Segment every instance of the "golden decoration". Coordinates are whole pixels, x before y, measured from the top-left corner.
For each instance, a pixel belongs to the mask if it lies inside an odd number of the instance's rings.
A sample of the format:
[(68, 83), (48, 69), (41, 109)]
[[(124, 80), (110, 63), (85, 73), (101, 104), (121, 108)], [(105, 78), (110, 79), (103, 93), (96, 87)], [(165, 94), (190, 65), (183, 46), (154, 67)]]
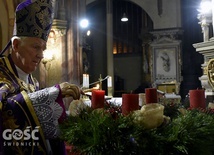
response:
[(208, 79), (209, 83), (212, 87), (214, 90), (214, 59), (210, 59), (207, 66), (207, 70), (205, 69), (207, 72)]
[(34, 92), (35, 92), (36, 89), (34, 85), (30, 84), (28, 84), (22, 80), (18, 79), (18, 82), (21, 88), (20, 87), (21, 91), (24, 90), (31, 93)]

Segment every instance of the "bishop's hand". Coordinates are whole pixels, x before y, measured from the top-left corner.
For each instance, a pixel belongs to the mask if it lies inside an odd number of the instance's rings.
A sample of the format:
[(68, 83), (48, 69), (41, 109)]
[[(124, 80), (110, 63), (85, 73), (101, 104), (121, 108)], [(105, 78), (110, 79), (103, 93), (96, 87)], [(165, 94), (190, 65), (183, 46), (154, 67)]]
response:
[(75, 84), (71, 84), (67, 82), (64, 82), (60, 84), (61, 93), (63, 98), (66, 97), (73, 97), (74, 100), (80, 99), (80, 96), (82, 93), (81, 89), (76, 85)]

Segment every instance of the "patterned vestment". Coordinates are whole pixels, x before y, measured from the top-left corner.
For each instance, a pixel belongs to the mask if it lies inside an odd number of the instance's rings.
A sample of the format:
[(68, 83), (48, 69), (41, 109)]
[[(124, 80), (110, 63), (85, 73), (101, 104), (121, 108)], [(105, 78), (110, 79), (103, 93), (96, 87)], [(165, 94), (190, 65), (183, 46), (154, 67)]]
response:
[[(64, 147), (63, 142), (57, 139), (58, 132), (57, 130), (58, 118), (61, 116), (63, 109), (60, 104), (56, 104), (58, 100), (63, 101), (59, 99), (60, 95), (58, 95), (60, 90), (57, 87), (47, 88), (43, 90), (39, 90), (37, 81), (30, 74), (28, 79), (29, 83), (27, 84), (23, 81), (19, 79), (15, 66), (10, 57), (0, 57), (0, 105), (1, 113), (0, 117), (1, 121), (1, 143), (0, 152), (3, 151), (5, 155), (35, 155), (64, 154)], [(50, 153), (50, 149), (47, 145), (47, 138), (52, 146), (52, 153)]]

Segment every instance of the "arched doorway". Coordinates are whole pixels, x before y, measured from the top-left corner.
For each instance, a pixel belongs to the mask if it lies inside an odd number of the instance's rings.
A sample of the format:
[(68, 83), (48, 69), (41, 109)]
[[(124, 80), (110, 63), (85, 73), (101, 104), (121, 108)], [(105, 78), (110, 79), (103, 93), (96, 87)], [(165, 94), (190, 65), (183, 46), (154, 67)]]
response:
[[(115, 84), (116, 96), (120, 95), (125, 92), (129, 92), (135, 89), (142, 84), (142, 82), (146, 80), (150, 80), (149, 63), (149, 58), (150, 54), (149, 45), (150, 38), (149, 31), (153, 30), (153, 23), (151, 19), (147, 13), (139, 6), (132, 2), (128, 1), (120, 0), (112, 1), (113, 7), (113, 44), (114, 64)], [(100, 2), (95, 2), (88, 5), (86, 13), (91, 23), (92, 36), (87, 40), (91, 50), (87, 51), (88, 59), (90, 64), (89, 73), (91, 82), (95, 81), (99, 78), (99, 74), (103, 74), (103, 78), (107, 73), (106, 68), (107, 64), (106, 59), (106, 39), (108, 34), (106, 34), (106, 25), (108, 24), (106, 21), (106, 1), (98, 1)], [(125, 11), (130, 21), (124, 23), (120, 20)]]

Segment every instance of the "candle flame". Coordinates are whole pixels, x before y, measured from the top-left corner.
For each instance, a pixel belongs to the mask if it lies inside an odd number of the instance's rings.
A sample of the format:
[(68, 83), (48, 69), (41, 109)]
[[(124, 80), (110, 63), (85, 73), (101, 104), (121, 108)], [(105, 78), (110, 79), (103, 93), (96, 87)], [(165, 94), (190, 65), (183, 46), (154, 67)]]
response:
[(99, 89), (100, 85), (98, 84), (94, 87), (92, 88), (96, 89)]

